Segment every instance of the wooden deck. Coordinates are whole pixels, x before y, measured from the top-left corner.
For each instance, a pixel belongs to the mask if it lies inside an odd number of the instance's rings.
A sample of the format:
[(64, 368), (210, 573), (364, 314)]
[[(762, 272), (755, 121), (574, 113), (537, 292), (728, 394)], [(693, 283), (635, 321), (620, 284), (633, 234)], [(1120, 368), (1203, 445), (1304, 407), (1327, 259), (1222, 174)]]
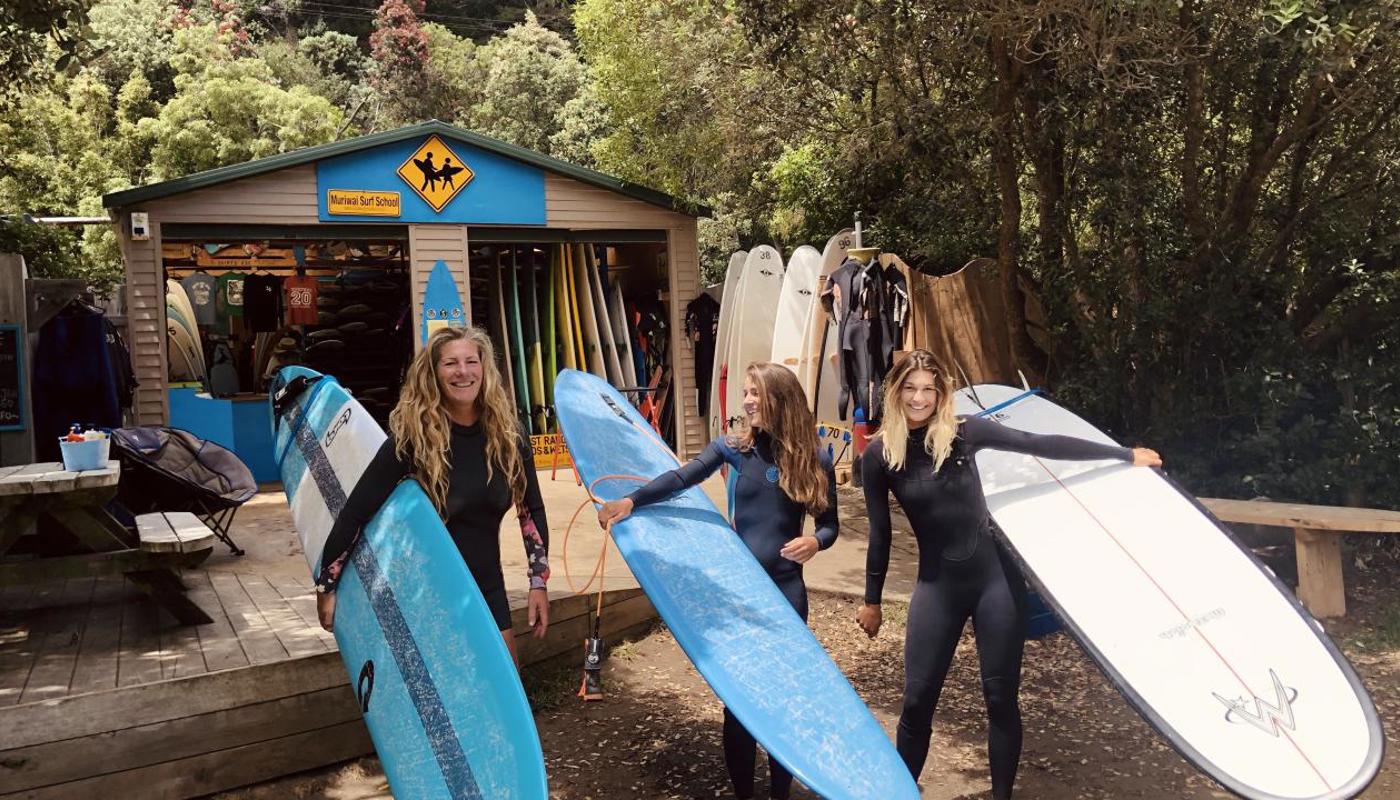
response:
[[(233, 536), (250, 554), (234, 559), (221, 545), (205, 565), (182, 573), (191, 599), (214, 619), (212, 625), (182, 626), (121, 577), (87, 578), (0, 589), (0, 799), (112, 797), (189, 798), (368, 754), (373, 750), (332, 635), (318, 627), (310, 582), (280, 494), (260, 495), (239, 513)], [(591, 596), (572, 596), (558, 580), (551, 592), (551, 626), (546, 640), (520, 639), (522, 662), (529, 665), (575, 654), (588, 631)], [(617, 559), (609, 559), (606, 636), (649, 624), (656, 614)], [(554, 486), (551, 513), (567, 520), (568, 487)], [(511, 593), (518, 636), (525, 629), (523, 587)], [(596, 534), (570, 544), (575, 559), (597, 551)], [(502, 537), (517, 536), (507, 524)]]
[(215, 619), (210, 625), (182, 626), (164, 616), (121, 576), (77, 579), (32, 587), (13, 587), (0, 593), (5, 618), (0, 621), (0, 708), (34, 702), (328, 653), (336, 650), (334, 638), (316, 624), (315, 601), (308, 582), (294, 577), (190, 570), (183, 577), (191, 599)]

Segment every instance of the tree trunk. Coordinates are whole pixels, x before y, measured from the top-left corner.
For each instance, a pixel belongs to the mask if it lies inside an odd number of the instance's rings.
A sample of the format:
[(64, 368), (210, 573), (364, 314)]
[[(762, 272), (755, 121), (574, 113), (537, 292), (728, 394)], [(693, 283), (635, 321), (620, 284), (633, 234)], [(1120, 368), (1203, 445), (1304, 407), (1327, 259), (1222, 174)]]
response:
[(988, 53), (997, 78), (992, 87), (992, 146), (1000, 203), (1000, 224), (998, 234), (998, 261), (1012, 361), (1033, 384), (1043, 384), (1045, 375), (1045, 356), (1033, 343), (1026, 328), (1025, 299), (1018, 282), (1018, 233), (1021, 220), (1021, 205), (1018, 181), (1019, 172), (1014, 141), (1016, 92), (1020, 77), (1020, 65), (1010, 57), (1006, 40), (994, 34), (988, 44)]

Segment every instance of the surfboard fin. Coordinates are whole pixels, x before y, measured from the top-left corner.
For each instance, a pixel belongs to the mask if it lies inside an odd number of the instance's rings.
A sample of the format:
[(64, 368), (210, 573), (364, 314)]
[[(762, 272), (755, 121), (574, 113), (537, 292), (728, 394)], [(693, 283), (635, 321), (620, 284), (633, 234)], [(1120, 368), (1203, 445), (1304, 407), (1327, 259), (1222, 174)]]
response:
[(982, 402), (978, 396), (972, 383), (959, 363), (954, 360), (954, 364), (963, 380), (965, 386), (974, 402), (980, 409), (985, 410), (986, 406)]

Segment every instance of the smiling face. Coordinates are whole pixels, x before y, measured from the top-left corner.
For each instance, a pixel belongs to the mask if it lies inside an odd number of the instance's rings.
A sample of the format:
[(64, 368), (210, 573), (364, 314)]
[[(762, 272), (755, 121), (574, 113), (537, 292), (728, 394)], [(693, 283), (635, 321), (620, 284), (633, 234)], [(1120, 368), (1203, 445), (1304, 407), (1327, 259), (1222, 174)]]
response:
[(746, 376), (744, 381), (742, 407), (748, 423), (751, 427), (758, 428), (763, 427), (760, 411), (762, 400), (760, 391), (752, 377)]
[(934, 414), (937, 408), (939, 397), (934, 374), (926, 370), (914, 370), (905, 377), (900, 389), (900, 398), (909, 428), (916, 428), (927, 424)]
[(482, 364), (478, 347), (468, 339), (458, 339), (444, 343), (439, 352), (435, 369), (438, 385), (444, 404), (463, 409), (475, 408), (482, 386)]

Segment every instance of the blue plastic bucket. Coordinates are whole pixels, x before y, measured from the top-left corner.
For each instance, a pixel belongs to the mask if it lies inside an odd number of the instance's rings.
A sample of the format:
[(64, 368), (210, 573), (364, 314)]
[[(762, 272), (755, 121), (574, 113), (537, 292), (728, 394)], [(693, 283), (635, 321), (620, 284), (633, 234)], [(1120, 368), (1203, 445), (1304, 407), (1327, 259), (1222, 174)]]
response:
[(59, 440), (63, 464), (65, 469), (71, 471), (98, 470), (106, 468), (109, 455), (110, 438), (105, 437), (101, 439), (74, 442), (63, 439)]

